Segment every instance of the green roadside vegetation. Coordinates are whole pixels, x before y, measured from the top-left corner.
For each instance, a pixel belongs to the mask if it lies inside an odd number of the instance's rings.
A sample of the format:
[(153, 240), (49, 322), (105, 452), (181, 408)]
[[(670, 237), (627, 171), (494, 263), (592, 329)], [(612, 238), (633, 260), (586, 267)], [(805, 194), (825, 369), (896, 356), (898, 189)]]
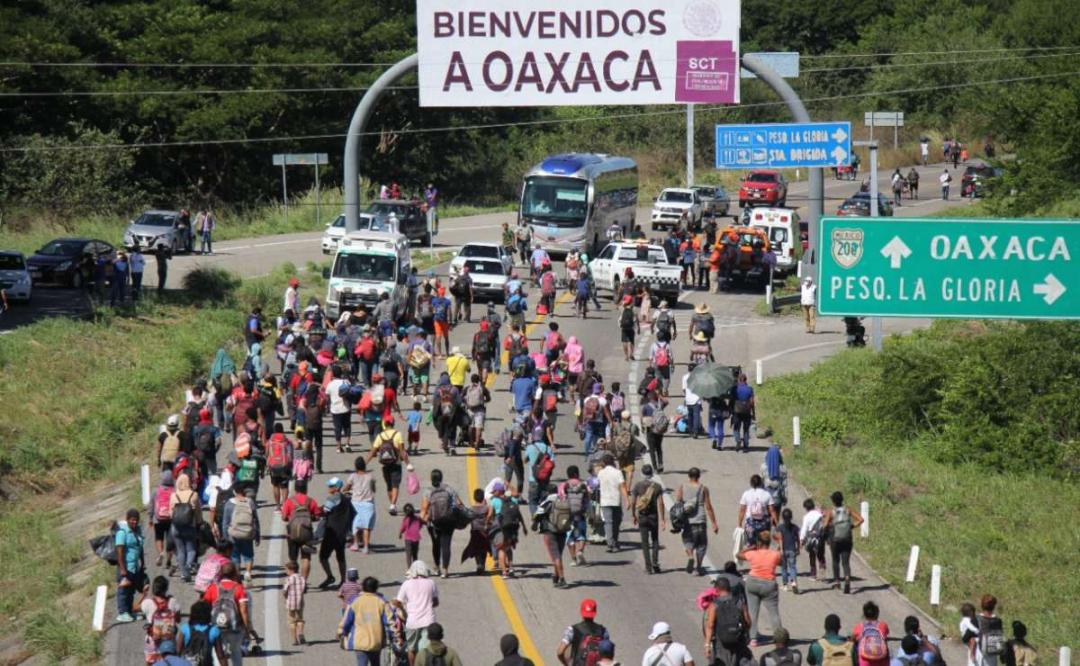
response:
[[(275, 305), (289, 277), (302, 271), (305, 293), (322, 298), (327, 284), (320, 275), (327, 263), (310, 262), (303, 268), (283, 263), (264, 279), (244, 280), (222, 269), (201, 269), (187, 274), (183, 290), (158, 299), (152, 292), (137, 308), (124, 310), (99, 309), (92, 320), (50, 319), (12, 331), (0, 345), (0, 401), (9, 406), (0, 417), (0, 527), (0, 636), (20, 635), (26, 653), (44, 655), (54, 662), (70, 658), (89, 660), (100, 656), (99, 638), (89, 631), (89, 612), (94, 586), (111, 583), (111, 572), (95, 561), (89, 565), (86, 538), (107, 531), (107, 521), (120, 516), (98, 514), (97, 507), (72, 500), (80, 495), (133, 497), (138, 467), (146, 461), (159, 425), (181, 406), (183, 387), (207, 373), (217, 348), (224, 346), (239, 364), (243, 353), (240, 344), (244, 316), (253, 304)], [(448, 260), (450, 253), (417, 252), (416, 261), (420, 271)], [(89, 575), (72, 576), (72, 571), (90, 566)], [(75, 510), (60, 506), (66, 501), (75, 501)], [(72, 525), (81, 515), (87, 524)]]
[[(1073, 323), (1002, 323), (938, 322), (928, 329), (887, 339), (883, 353), (849, 349), (833, 356), (808, 371), (769, 381), (759, 389), (759, 421), (772, 429), (796, 478), (821, 503), (834, 490), (842, 490), (854, 506), (864, 499), (871, 505), (871, 535), (856, 546), (875, 571), (955, 633), (959, 605), (990, 592), (999, 598), (999, 612), (1010, 621), (1021, 618), (1029, 627), (1032, 640), (1053, 660), (1052, 649), (1073, 643), (1080, 612), (1070, 600), (1080, 597), (1080, 534), (1074, 523), (1080, 509), (1080, 355), (1080, 325)], [(930, 565), (943, 565), (942, 607), (929, 607)], [(909, 550), (914, 543), (922, 548), (916, 582), (904, 583)], [(791, 448), (791, 418), (801, 417), (802, 447)]]

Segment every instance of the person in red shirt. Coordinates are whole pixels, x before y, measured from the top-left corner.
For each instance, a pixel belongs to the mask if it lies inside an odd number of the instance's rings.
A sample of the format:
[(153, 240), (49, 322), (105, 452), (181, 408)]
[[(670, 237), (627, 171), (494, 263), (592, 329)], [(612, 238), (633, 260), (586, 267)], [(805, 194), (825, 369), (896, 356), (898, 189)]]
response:
[(250, 604), (250, 598), (246, 590), (240, 581), (239, 572), (235, 564), (231, 562), (223, 565), (221, 569), (221, 582), (211, 584), (203, 594), (203, 600), (210, 604), (212, 609), (220, 597), (222, 591), (231, 591), (235, 600), (238, 613), (237, 624), (235, 630), (224, 628), (221, 635), (230, 652), (231, 666), (241, 666), (243, 654), (242, 645), (245, 637), (249, 637), (253, 642), (257, 643), (259, 638), (253, 627)]
[[(321, 516), (321, 508), (315, 500), (307, 495), (307, 481), (298, 479), (294, 483), (294, 494), (285, 501), (282, 507), (282, 518), (288, 526), (298, 507), (305, 506), (310, 516), (312, 526)], [(299, 561), (301, 573), (306, 581), (309, 575), (311, 564), (311, 555), (314, 550), (309, 543), (295, 541), (291, 538), (287, 538), (288, 554), (288, 560)]]
[(872, 601), (867, 601), (863, 607), (863, 620), (853, 628), (852, 637), (856, 644), (856, 650), (859, 666), (888, 666), (890, 659), (888, 647), (889, 628), (885, 622), (879, 620), (880, 611), (878, 606)]

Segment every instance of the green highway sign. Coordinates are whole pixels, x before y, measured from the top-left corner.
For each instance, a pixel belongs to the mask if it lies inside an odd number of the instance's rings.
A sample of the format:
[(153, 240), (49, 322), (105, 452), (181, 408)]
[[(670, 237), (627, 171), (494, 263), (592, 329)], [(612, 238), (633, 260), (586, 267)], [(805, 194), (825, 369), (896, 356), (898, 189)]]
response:
[(818, 310), (822, 315), (954, 318), (1080, 319), (1080, 220), (1025, 220), (914, 218), (827, 217), (822, 219), (819, 257)]

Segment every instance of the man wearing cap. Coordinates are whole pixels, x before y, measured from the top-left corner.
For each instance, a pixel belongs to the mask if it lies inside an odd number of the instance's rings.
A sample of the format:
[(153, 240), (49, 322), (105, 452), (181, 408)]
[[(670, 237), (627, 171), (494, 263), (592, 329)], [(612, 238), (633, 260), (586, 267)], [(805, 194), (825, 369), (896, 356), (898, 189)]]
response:
[(683, 644), (673, 641), (671, 634), (671, 627), (667, 622), (659, 621), (654, 624), (651, 632), (647, 638), (654, 643), (643, 653), (642, 666), (694, 666), (694, 661), (687, 647)]
[[(474, 334), (472, 342), (472, 356), (476, 369), (480, 375), (481, 383), (486, 383), (488, 375), (493, 369), (497, 371), (498, 358), (496, 358), (498, 345), (497, 333), (493, 332), (488, 319), (481, 319), (479, 331)], [(498, 315), (492, 309), (487, 316), (491, 318), (493, 314), (497, 319)]]
[(192, 438), (195, 449), (201, 457), (206, 477), (218, 474), (217, 455), (221, 442), (221, 431), (213, 424), (212, 413), (208, 407), (204, 407), (198, 411), (198, 421), (192, 431)]
[(804, 315), (806, 330), (807, 333), (811, 334), (815, 333), (816, 319), (815, 315), (816, 293), (817, 288), (811, 277), (807, 276), (804, 280), (801, 289), (800, 303)]
[(164, 465), (174, 463), (180, 452), (192, 454), (192, 441), (188, 433), (181, 431), (180, 426), (180, 418), (177, 413), (169, 416), (164, 427), (158, 436), (155, 456), (158, 461), (159, 468)]
[(591, 653), (599, 655), (599, 650), (601, 642), (609, 640), (608, 629), (594, 620), (597, 614), (597, 603), (594, 599), (586, 598), (581, 602), (580, 609), (582, 621), (566, 628), (557, 649), (557, 657), (560, 663), (566, 666), (577, 663), (578, 654), (586, 655)]
[[(801, 666), (802, 662), (802, 654), (796, 649), (789, 648), (790, 635), (787, 629), (780, 627), (774, 630), (773, 637), (773, 641), (775, 645), (775, 649), (763, 655), (760, 660), (760, 666), (779, 666), (783, 664), (787, 666)], [(911, 655), (917, 662), (918, 656), (916, 649), (916, 654)]]

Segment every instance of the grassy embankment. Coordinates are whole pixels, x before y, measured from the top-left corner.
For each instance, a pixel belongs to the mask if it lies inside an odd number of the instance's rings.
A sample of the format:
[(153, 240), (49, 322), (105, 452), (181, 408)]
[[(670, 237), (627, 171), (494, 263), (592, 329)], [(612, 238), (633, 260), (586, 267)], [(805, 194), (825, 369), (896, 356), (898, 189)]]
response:
[[(243, 316), (252, 303), (276, 304), (288, 278), (298, 267), (285, 263), (266, 278), (245, 281), (218, 270), (201, 274), (202, 282), (219, 286), (220, 301), (197, 301), (180, 292), (159, 301), (152, 295), (134, 311), (124, 312), (101, 309), (92, 321), (48, 320), (15, 330), (0, 343), (0, 399), (7, 407), (0, 416), (0, 538), (0, 636), (22, 638), (13, 654), (23, 657), (38, 653), (56, 661), (71, 657), (86, 661), (100, 654), (99, 639), (89, 631), (93, 587), (111, 583), (111, 570), (88, 560), (87, 538), (106, 531), (106, 521), (117, 517), (101, 507), (122, 507), (137, 502), (137, 468), (146, 461), (159, 423), (181, 406), (182, 389), (196, 377), (207, 375), (215, 351), (224, 344), (239, 365), (243, 357), (238, 344)], [(319, 264), (306, 265), (305, 289), (320, 295), (326, 291)], [(416, 257), (420, 268), (431, 266), (425, 252)], [(448, 260), (447, 252), (434, 257), (436, 264)], [(110, 600), (106, 616), (111, 619), (114, 608)], [(95, 498), (90, 502), (74, 499), (81, 495)]]
[[(1080, 509), (1080, 488), (1077, 484), (1080, 393), (1076, 379), (1080, 366), (1075, 350), (1080, 330), (1075, 324), (989, 324), (944, 321), (927, 330), (888, 340), (883, 354), (848, 349), (806, 372), (771, 381), (760, 389), (760, 421), (773, 429), (795, 476), (820, 502), (833, 490), (842, 490), (854, 506), (864, 499), (871, 504), (871, 537), (856, 546), (880, 575), (941, 621), (954, 635), (960, 604), (990, 592), (1000, 599), (999, 610), (1008, 621), (1023, 619), (1048, 660), (1054, 658), (1050, 650), (1073, 642), (1080, 615), (1073, 600), (1080, 597), (1080, 532), (1074, 524)], [(942, 608), (929, 607), (930, 565), (943, 565)], [(922, 551), (916, 582), (904, 583), (909, 549), (917, 543)], [(791, 449), (791, 416), (801, 416), (803, 446)]]
[[(321, 193), (321, 226), (317, 220), (316, 198), (313, 191), (290, 201), (287, 213), (284, 207), (276, 205), (242, 210), (215, 210), (218, 223), (214, 236), (215, 241), (290, 233), (321, 231), (325, 225), (331, 223), (341, 211), (343, 196), (341, 190), (326, 190)], [(29, 254), (53, 238), (72, 235), (95, 237), (121, 246), (128, 220), (138, 215), (142, 211), (131, 211), (129, 215), (89, 215), (67, 220), (51, 219), (46, 216), (38, 218), (32, 223), (23, 222), (16, 226), (0, 225), (0, 249), (14, 249)], [(440, 209), (440, 217), (447, 218), (516, 210), (516, 204), (508, 203), (498, 206), (483, 207), (464, 203), (448, 203)]]

